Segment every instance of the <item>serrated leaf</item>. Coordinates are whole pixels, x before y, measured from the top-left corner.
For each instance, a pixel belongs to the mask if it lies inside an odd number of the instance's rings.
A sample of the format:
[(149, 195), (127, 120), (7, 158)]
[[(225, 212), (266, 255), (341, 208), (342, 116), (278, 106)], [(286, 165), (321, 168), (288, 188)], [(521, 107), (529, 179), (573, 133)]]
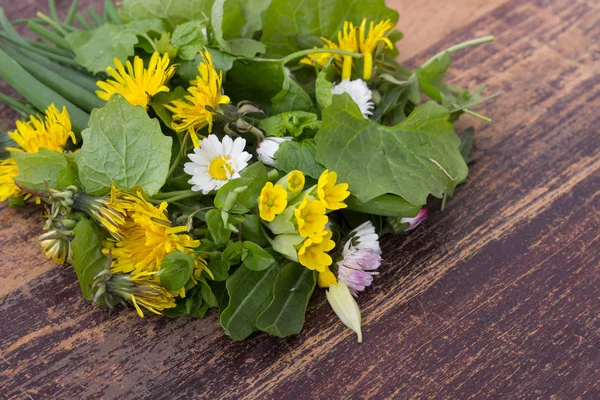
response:
[(251, 271), (244, 267), (237, 269), (226, 282), (227, 290), (229, 297), (229, 301), (227, 306), (221, 314), (220, 321), (227, 334), (234, 340), (243, 340), (257, 330), (256, 323), (256, 319), (267, 307), (272, 300), (273, 292), (273, 286), (275, 279), (281, 268), (281, 264), (275, 263), (271, 267), (262, 271)]
[(97, 195), (105, 194), (113, 183), (125, 190), (140, 188), (149, 195), (155, 195), (164, 184), (167, 176), (171, 154), (172, 139), (162, 134), (158, 120), (150, 118), (142, 107), (130, 105), (122, 96), (113, 95), (103, 108), (94, 110), (91, 115), (89, 127), (82, 132), (83, 144), (81, 150), (76, 156), (80, 180), (88, 194)]
[(84, 298), (89, 301), (93, 300), (94, 294), (92, 287), (95, 277), (108, 266), (108, 257), (102, 253), (102, 242), (106, 236), (97, 225), (88, 219), (82, 217), (78, 222), (74, 229), (74, 238), (71, 243), (71, 247), (73, 254), (73, 265), (79, 281), (82, 293)]
[(363, 18), (376, 21), (391, 19), (394, 24), (398, 19), (397, 12), (385, 6), (385, 0), (273, 0), (265, 13), (263, 33), (260, 40), (267, 45), (268, 55), (282, 57), (310, 46), (302, 47), (303, 35), (316, 38), (325, 37), (332, 40), (336, 39), (337, 32), (343, 27), (344, 21), (348, 20), (359, 26)]
[(349, 189), (360, 201), (365, 202), (382, 195), (390, 193), (399, 195), (414, 205), (424, 205), (429, 194), (441, 198), (445, 193), (452, 194), (456, 185), (466, 177), (468, 170), (459, 150), (460, 141), (448, 119), (450, 114), (447, 109), (431, 101), (415, 109), (407, 119), (395, 127), (387, 127), (362, 118), (359, 108), (348, 94), (334, 96), (332, 105), (323, 111), (323, 123), (315, 139), (317, 148), (316, 160), (330, 170), (338, 172), (339, 181), (349, 183)]
[(121, 8), (121, 15), (125, 21), (143, 20), (155, 18), (160, 18), (172, 28), (189, 21), (200, 20), (205, 20), (210, 13), (213, 2), (212, 0), (123, 0)]
[(302, 111), (291, 111), (289, 112), (285, 112), (266, 118), (260, 122), (259, 127), (267, 133), (267, 136), (274, 136), (278, 137), (289, 136), (293, 136), (297, 137), (306, 132), (307, 133), (316, 132), (319, 128), (321, 123), (316, 114)]
[(267, 308), (258, 318), (256, 324), (259, 329), (272, 335), (280, 337), (286, 337), (300, 332), (304, 322), (307, 305), (316, 285), (316, 273), (296, 263), (292, 263), (284, 267), (278, 274), (274, 284), (274, 296), (272, 301)]
[(40, 149), (38, 153), (12, 152), (11, 154), (18, 167), (19, 171), (15, 179), (18, 184), (33, 192), (47, 194), (49, 189), (59, 189), (59, 186), (68, 186), (74, 182), (74, 173), (70, 171), (71, 167), (64, 154), (45, 149)]
[(92, 31), (81, 30), (68, 34), (65, 38), (75, 53), (75, 61), (93, 73), (104, 72), (108, 66), (112, 66), (114, 57), (124, 63), (129, 57), (134, 55), (134, 46), (139, 42), (136, 33), (133, 29), (123, 29), (122, 26), (106, 23), (99, 28)]
[(317, 148), (313, 139), (307, 139), (300, 142), (289, 141), (282, 143), (275, 154), (275, 158), (277, 159), (277, 168), (288, 173), (294, 170), (300, 170), (306, 175), (311, 176), (317, 180), (325, 169), (323, 166), (316, 161)]
[(172, 122), (172, 112), (166, 109), (165, 105), (175, 100), (183, 98), (188, 93), (183, 87), (179, 86), (174, 89), (168, 92), (163, 92), (159, 93), (151, 98), (150, 105), (156, 114), (167, 127), (170, 127)]
[(206, 29), (205, 23), (200, 21), (191, 21), (177, 26), (173, 32), (171, 38), (171, 43), (179, 48), (177, 53), (178, 57), (184, 60), (193, 60), (204, 47), (207, 43), (205, 35)]

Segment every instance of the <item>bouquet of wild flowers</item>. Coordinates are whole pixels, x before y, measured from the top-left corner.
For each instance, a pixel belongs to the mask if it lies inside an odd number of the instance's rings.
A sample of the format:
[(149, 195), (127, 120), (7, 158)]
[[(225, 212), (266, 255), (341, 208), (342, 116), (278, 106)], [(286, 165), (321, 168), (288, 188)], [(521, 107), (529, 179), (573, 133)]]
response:
[[(110, 308), (130, 303), (141, 318), (148, 314), (203, 317), (210, 308), (219, 308), (219, 320), (227, 334), (238, 341), (258, 330), (282, 337), (300, 332), (308, 302), (316, 287), (327, 289), (327, 299), (341, 320), (361, 337), (361, 317), (355, 298), (372, 283), (381, 263), (380, 234), (411, 231), (428, 214), (424, 207), (430, 195), (446, 200), (466, 177), (473, 130), (457, 135), (452, 125), (462, 113), (485, 119), (471, 110), (488, 99), (481, 98), (482, 87), (473, 93), (443, 83), (454, 51), (493, 40), (489, 37), (463, 43), (438, 54), (412, 72), (395, 63), (396, 43), (402, 35), (394, 29), (399, 15), (380, 0), (367, 0), (349, 5), (345, 1), (279, 0), (253, 2), (212, 0), (126, 0), (117, 8), (107, 0), (102, 17), (89, 8), (86, 15), (77, 12), (77, 0), (63, 19), (50, 1), (50, 17), (38, 12), (36, 18), (9, 22), (0, 9), (0, 77), (20, 93), (25, 102), (0, 93), (0, 99), (24, 115), (14, 131), (2, 136), (4, 151), (0, 167), (0, 199), (15, 207), (32, 200), (46, 208), (45, 233), (38, 238), (44, 253), (55, 262), (72, 264), (86, 299)], [(20, 36), (14, 27), (23, 23), (39, 36), (34, 40)]]

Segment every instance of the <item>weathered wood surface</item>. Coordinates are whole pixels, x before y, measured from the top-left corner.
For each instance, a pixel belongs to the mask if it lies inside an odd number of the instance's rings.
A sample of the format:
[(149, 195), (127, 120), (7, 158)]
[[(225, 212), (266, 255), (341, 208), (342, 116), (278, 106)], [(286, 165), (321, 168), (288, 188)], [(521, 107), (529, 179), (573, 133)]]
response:
[[(358, 346), (353, 335), (339, 324), (321, 292), (312, 299), (302, 335), (284, 340), (256, 334), (245, 342), (233, 342), (221, 332), (214, 312), (204, 320), (153, 318), (139, 320), (130, 309), (111, 316), (81, 299), (74, 273), (67, 267), (53, 267), (39, 256), (35, 247), (39, 209), (1, 210), (0, 290), (2, 294), (0, 336), (0, 393), (7, 398), (177, 398), (187, 396), (206, 398), (495, 398), (600, 399), (600, 215), (600, 112), (600, 41), (600, 4), (593, 0), (515, 0), (497, 2), (497, 9), (473, 0), (483, 14), (473, 14), (464, 0), (464, 8), (472, 22), (456, 25), (457, 31), (442, 34), (428, 15), (421, 15), (422, 23), (410, 22), (415, 30), (432, 27), (432, 36), (442, 39), (407, 62), (413, 67), (445, 47), (476, 36), (495, 34), (498, 42), (458, 54), (452, 69), (452, 83), (471, 87), (486, 81), (490, 92), (502, 91), (504, 96), (481, 110), (496, 120), (490, 126), (477, 123), (476, 162), (471, 168), (469, 178), (443, 213), (435, 211), (424, 225), (408, 237), (385, 237), (383, 273), (359, 299), (364, 319), (364, 343)], [(405, 7), (417, 18), (418, 2), (396, 1), (400, 11)], [(453, 1), (440, 5), (451, 10)], [(464, 119), (463, 127), (475, 122)]]

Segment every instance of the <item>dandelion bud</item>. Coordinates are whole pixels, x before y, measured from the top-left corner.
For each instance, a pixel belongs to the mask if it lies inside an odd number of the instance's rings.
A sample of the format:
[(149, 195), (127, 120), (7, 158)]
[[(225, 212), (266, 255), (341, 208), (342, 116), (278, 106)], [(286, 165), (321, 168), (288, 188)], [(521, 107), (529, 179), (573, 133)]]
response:
[(338, 317), (347, 327), (351, 329), (357, 334), (359, 343), (362, 343), (361, 320), (361, 312), (356, 302), (349, 289), (342, 280), (336, 285), (330, 285), (326, 293), (327, 300), (335, 313)]
[(258, 145), (257, 150), (257, 154), (260, 161), (264, 164), (268, 166), (275, 167), (277, 166), (275, 155), (281, 144), (281, 143), (292, 140), (292, 137), (267, 137)]

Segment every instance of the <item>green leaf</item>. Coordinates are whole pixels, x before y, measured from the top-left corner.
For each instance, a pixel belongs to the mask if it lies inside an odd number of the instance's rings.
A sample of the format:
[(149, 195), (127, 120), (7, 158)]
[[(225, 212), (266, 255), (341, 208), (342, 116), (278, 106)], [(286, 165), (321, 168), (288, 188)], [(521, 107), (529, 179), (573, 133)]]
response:
[(229, 297), (229, 302), (227, 308), (221, 313), (220, 321), (227, 334), (234, 340), (243, 340), (257, 330), (256, 323), (256, 319), (267, 307), (271, 301), (273, 296), (273, 285), (277, 275), (281, 269), (281, 265), (275, 263), (269, 268), (262, 271), (251, 271), (243, 266), (236, 270), (226, 282), (227, 290)]
[(154, 96), (150, 102), (150, 105), (156, 114), (167, 127), (170, 127), (172, 122), (172, 112), (166, 109), (165, 105), (175, 100), (183, 98), (188, 93), (183, 87), (179, 86), (169, 92), (161, 92)]
[(282, 57), (311, 46), (301, 46), (306, 36), (316, 38), (325, 37), (332, 40), (337, 39), (337, 32), (342, 29), (344, 21), (348, 20), (359, 26), (363, 18), (376, 21), (384, 20), (389, 18), (395, 24), (398, 20), (398, 12), (386, 7), (384, 0), (326, 0), (273, 0), (265, 15), (263, 33), (260, 40), (267, 45), (269, 55), (278, 57)]
[(259, 216), (253, 214), (249, 214), (245, 216), (245, 220), (242, 224), (242, 228), (241, 232), (244, 240), (248, 240), (253, 242), (261, 246), (267, 246), (269, 243), (265, 237), (262, 228), (262, 223)]
[(265, 45), (255, 40), (247, 38), (236, 38), (228, 41), (229, 49), (230, 53), (234, 55), (246, 58), (254, 58), (257, 54), (261, 54), (265, 53), (266, 49)]
[(219, 302), (217, 298), (213, 292), (211, 288), (206, 281), (202, 280), (201, 280), (199, 284), (201, 285), (201, 289), (200, 289), (202, 297), (202, 298), (207, 305), (212, 308), (214, 307), (218, 307), (219, 306)]
[(283, 66), (280, 62), (237, 60), (233, 65), (232, 69), (228, 72), (225, 84), (225, 92), (233, 96), (233, 102), (245, 100), (251, 101), (264, 109), (273, 107), (275, 114), (287, 111), (311, 111), (314, 107), (309, 95), (291, 78), (285, 72)]
[(205, 20), (210, 13), (213, 2), (212, 0), (123, 0), (120, 14), (125, 21), (139, 20), (143, 20), (155, 18), (160, 18), (172, 29), (179, 25), (189, 21), (201, 20)]
[(359, 108), (348, 94), (334, 96), (332, 105), (323, 111), (323, 121), (321, 129), (316, 137), (316, 160), (329, 169), (338, 173), (339, 181), (349, 183), (350, 190), (361, 202), (366, 202), (379, 196), (390, 193), (399, 195), (414, 205), (424, 205), (429, 194), (441, 198), (446, 193), (452, 196), (455, 186), (467, 176), (468, 170), (459, 150), (460, 140), (453, 130), (452, 124), (448, 122), (449, 114), (447, 109), (431, 101), (415, 109), (407, 119), (395, 127), (386, 127), (362, 118)]
[(272, 335), (280, 337), (286, 337), (300, 332), (304, 322), (307, 305), (316, 285), (316, 272), (302, 266), (296, 263), (291, 263), (284, 267), (277, 276), (274, 286), (274, 298), (267, 308), (258, 318), (256, 324), (259, 329)]
[(113, 58), (117, 58), (124, 63), (129, 57), (134, 55), (134, 46), (139, 42), (134, 29), (125, 29), (121, 26), (108, 23), (92, 31), (76, 31), (68, 34), (65, 38), (75, 53), (75, 61), (93, 73), (104, 72), (108, 66), (113, 66)]
[(242, 265), (250, 270), (255, 271), (261, 271), (271, 266), (275, 261), (274, 257), (267, 251), (257, 244), (250, 241), (244, 241), (242, 246), (243, 250), (247, 250), (247, 254), (243, 257), (242, 261)]
[(223, 221), (221, 214), (221, 210), (215, 209), (210, 209), (206, 214), (206, 222), (210, 233), (212, 237), (214, 242), (218, 245), (226, 243), (231, 235), (231, 231), (226, 227)]
[(230, 265), (237, 265), (241, 263), (243, 246), (243, 242), (238, 241), (231, 244), (223, 251), (222, 256), (222, 260)]
[(474, 142), (475, 131), (472, 127), (463, 131), (460, 135), (460, 151), (465, 163), (470, 164), (475, 160), (471, 156), (472, 147)]
[(300, 170), (306, 175), (311, 176), (317, 180), (325, 169), (323, 166), (316, 161), (317, 150), (314, 139), (307, 139), (300, 142), (287, 141), (281, 144), (275, 155), (277, 162), (277, 168), (286, 172), (290, 172), (294, 170)]
[(316, 97), (318, 106), (321, 110), (326, 108), (331, 105), (332, 99), (332, 95), (331, 91), (333, 87), (333, 80), (336, 74), (336, 71), (331, 58), (324, 68), (318, 73), (317, 78), (315, 83), (316, 89)]
[(164, 184), (167, 176), (171, 154), (172, 139), (163, 135), (158, 120), (150, 118), (142, 107), (131, 105), (120, 95), (113, 95), (104, 107), (93, 111), (90, 120), (89, 127), (82, 132), (84, 142), (80, 152), (76, 156), (81, 182), (88, 194), (101, 195), (107, 192), (113, 183), (125, 190), (140, 188), (151, 196), (157, 193)]
[(255, 163), (241, 172), (241, 177), (230, 181), (218, 190), (214, 201), (215, 207), (233, 214), (245, 214), (257, 206), (257, 200), (263, 187), (267, 181), (267, 174), (265, 166), (261, 163)]
[(68, 186), (74, 182), (74, 174), (68, 171), (71, 167), (64, 154), (45, 149), (40, 149), (38, 153), (10, 152), (18, 167), (19, 171), (15, 179), (18, 184), (33, 192), (45, 194), (49, 193), (48, 189), (59, 189), (59, 186)]
[(206, 24), (201, 21), (190, 21), (176, 27), (171, 37), (171, 43), (174, 45), (179, 47), (178, 54), (177, 52), (178, 57), (184, 60), (193, 60), (204, 47), (207, 43), (204, 34), (203, 29), (206, 29)]
[(94, 280), (97, 275), (108, 267), (108, 257), (102, 253), (102, 242), (106, 236), (97, 225), (88, 219), (82, 217), (74, 228), (74, 238), (71, 243), (71, 247), (73, 254), (73, 265), (79, 281), (82, 293), (84, 298), (89, 301), (93, 300), (94, 294), (92, 287)]
[(306, 132), (308, 134), (315, 132), (319, 129), (321, 123), (316, 114), (302, 111), (291, 111), (289, 112), (285, 112), (266, 118), (260, 122), (259, 127), (267, 133), (267, 136), (274, 136), (278, 137), (289, 136), (293, 136), (297, 137)]
[(383, 195), (366, 202), (362, 202), (353, 196), (346, 198), (347, 210), (354, 211), (366, 214), (395, 217), (415, 217), (422, 207), (412, 204), (400, 197), (395, 195)]
[(225, 11), (224, 7), (227, 0), (215, 0), (212, 6), (211, 12), (211, 16), (210, 21), (213, 33), (214, 38), (216, 42), (220, 49), (226, 52), (230, 52), (230, 48), (227, 42), (224, 37), (223, 23), (225, 16)]
[[(195, 79), (198, 74), (198, 66), (203, 60), (201, 55), (197, 54), (193, 60), (189, 61), (183, 61), (177, 69), (177, 73), (183, 80), (188, 82)], [(212, 48), (207, 48), (212, 57), (213, 63), (216, 70), (224, 73), (228, 71), (232, 68), (233, 62), (238, 58), (231, 55)]]
[(210, 256), (207, 264), (208, 268), (212, 273), (215, 281), (225, 281), (229, 276), (230, 263), (227, 262), (222, 259), (221, 256)]
[(188, 282), (193, 273), (195, 264), (190, 256), (180, 251), (176, 251), (167, 255), (163, 260), (160, 267), (159, 278), (162, 286), (169, 290), (176, 291), (184, 287)]

